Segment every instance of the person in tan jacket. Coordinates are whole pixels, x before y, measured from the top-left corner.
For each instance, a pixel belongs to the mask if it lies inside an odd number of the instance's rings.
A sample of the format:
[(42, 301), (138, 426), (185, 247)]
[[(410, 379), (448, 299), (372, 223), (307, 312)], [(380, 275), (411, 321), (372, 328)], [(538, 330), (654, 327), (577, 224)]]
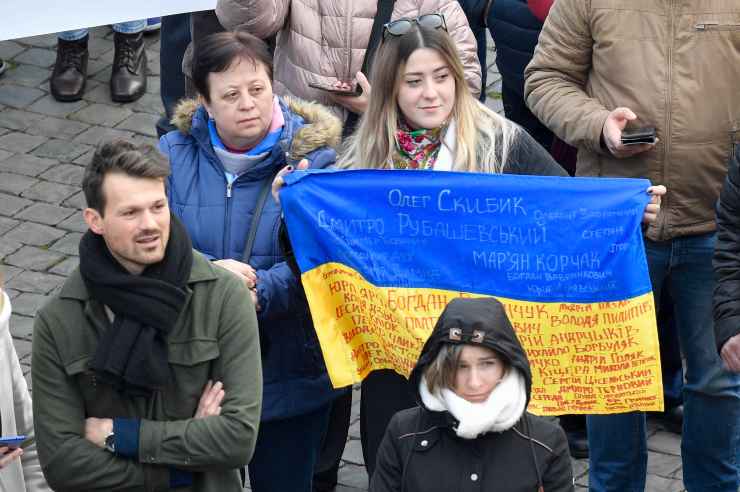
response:
[[(5, 437), (21, 435), (34, 439), (34, 430), (31, 398), (13, 343), (9, 328), (12, 309), (9, 296), (3, 290), (2, 270), (0, 273), (0, 435)], [(44, 478), (34, 442), (22, 448), (11, 449), (0, 445), (0, 492), (46, 492), (50, 490)]]
[[(668, 191), (657, 219), (646, 231), (645, 245), (655, 299), (660, 298), (662, 286), (668, 281), (674, 297), (677, 333), (686, 362), (682, 453), (684, 482), (688, 491), (738, 491), (740, 397), (738, 376), (725, 371), (716, 351), (712, 327), (712, 255), (716, 239), (715, 204), (726, 173), (727, 158), (740, 128), (740, 5), (736, 0), (685, 0), (679, 3), (662, 0), (557, 0), (542, 30), (534, 57), (525, 72), (525, 99), (532, 112), (563, 140), (578, 148), (577, 176), (642, 177), (665, 185)], [(643, 491), (647, 459), (644, 413), (589, 417), (590, 487), (592, 491)], [(649, 144), (625, 145), (621, 142), (624, 131), (654, 126), (658, 140)]]
[[(239, 28), (263, 39), (277, 34), (275, 54), (275, 92), (282, 96), (296, 96), (305, 100), (316, 101), (334, 108), (338, 116), (345, 120), (348, 112), (362, 113), (367, 106), (370, 89), (366, 74), (360, 73), (377, 9), (377, 0), (218, 0), (216, 13), (221, 24), (227, 30)], [(454, 39), (465, 70), (465, 78), (475, 97), (479, 95), (481, 88), (481, 69), (477, 55), (477, 45), (464, 13), (457, 0), (396, 0), (391, 19), (415, 18), (428, 13), (440, 13), (444, 15), (448, 31)], [(309, 87), (309, 83), (333, 84), (348, 81), (357, 82), (364, 91), (360, 97), (340, 96)]]

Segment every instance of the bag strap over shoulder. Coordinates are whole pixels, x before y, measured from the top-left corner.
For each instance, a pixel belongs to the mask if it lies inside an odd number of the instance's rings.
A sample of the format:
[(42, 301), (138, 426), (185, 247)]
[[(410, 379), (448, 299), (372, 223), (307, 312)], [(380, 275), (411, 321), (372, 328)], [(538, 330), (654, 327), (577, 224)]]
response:
[(271, 185), (275, 175), (272, 175), (264, 181), (256, 203), (248, 234), (243, 256), (243, 262), (248, 263), (251, 257), (262, 212), (263, 209), (271, 189)]
[[(374, 19), (368, 44), (361, 69), (362, 73), (368, 76), (374, 55), (382, 40), (383, 29), (384, 25), (390, 21), (395, 3), (395, 0), (378, 0), (377, 5), (377, 10)], [(344, 125), (343, 137), (348, 135), (353, 132), (359, 118), (356, 113), (349, 112)]]
[(369, 69), (371, 66), (374, 55), (382, 40), (383, 28), (386, 23), (390, 22), (395, 2), (395, 0), (378, 0), (377, 11), (373, 23), (369, 40), (362, 67), (362, 71), (365, 75), (369, 75)]

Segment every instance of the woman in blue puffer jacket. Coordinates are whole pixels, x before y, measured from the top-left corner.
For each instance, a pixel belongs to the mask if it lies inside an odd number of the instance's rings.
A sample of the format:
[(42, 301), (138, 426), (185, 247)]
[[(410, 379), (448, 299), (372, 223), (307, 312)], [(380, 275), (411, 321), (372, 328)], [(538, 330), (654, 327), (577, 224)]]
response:
[(317, 104), (278, 98), (272, 94), (272, 60), (265, 42), (243, 32), (222, 32), (206, 37), (194, 53), (193, 82), (199, 94), (199, 100), (182, 102), (173, 121), (178, 130), (161, 137), (160, 148), (170, 159), (172, 171), (168, 184), (170, 207), (182, 220), (190, 233), (194, 248), (243, 279), (249, 289), (258, 314), (264, 378), (262, 416), (255, 453), (248, 469), (252, 491), (310, 492), (313, 468), (327, 423), (331, 402), (335, 395), (328, 378), (301, 285), (284, 260), (278, 239), (281, 210), (268, 191), (273, 178), (279, 169), (306, 159), (312, 168), (323, 168), (333, 163), (341, 134), (341, 123), (330, 111)]

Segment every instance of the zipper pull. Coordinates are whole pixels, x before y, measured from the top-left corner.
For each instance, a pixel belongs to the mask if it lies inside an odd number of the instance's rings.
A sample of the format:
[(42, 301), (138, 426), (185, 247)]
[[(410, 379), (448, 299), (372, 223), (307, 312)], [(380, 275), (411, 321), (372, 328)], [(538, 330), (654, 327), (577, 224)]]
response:
[(232, 196), (232, 182), (227, 182), (226, 193), (226, 198), (231, 198)]
[(719, 24), (718, 22), (714, 22), (708, 21), (710, 22), (698, 23), (694, 26), (696, 30), (698, 30), (702, 31), (706, 30), (710, 27), (714, 26), (718, 26)]

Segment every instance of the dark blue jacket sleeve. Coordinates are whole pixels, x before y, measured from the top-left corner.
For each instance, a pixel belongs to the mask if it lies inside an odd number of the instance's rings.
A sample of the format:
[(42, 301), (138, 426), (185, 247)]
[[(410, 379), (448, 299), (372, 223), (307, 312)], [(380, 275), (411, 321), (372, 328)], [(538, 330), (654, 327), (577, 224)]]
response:
[[(308, 309), (302, 285), (287, 263), (284, 261), (274, 264), (270, 269), (257, 271), (257, 292), (260, 309), (257, 316), (261, 320), (266, 320), (290, 314), (294, 315)], [(336, 152), (328, 147), (311, 152), (307, 157), (311, 169), (320, 169), (332, 166), (336, 161)]]
[(285, 261), (274, 264), (269, 270), (257, 270), (257, 292), (260, 309), (258, 316), (259, 320), (265, 320), (283, 317), (288, 314), (292, 316), (307, 308), (304, 294), (299, 280)]

